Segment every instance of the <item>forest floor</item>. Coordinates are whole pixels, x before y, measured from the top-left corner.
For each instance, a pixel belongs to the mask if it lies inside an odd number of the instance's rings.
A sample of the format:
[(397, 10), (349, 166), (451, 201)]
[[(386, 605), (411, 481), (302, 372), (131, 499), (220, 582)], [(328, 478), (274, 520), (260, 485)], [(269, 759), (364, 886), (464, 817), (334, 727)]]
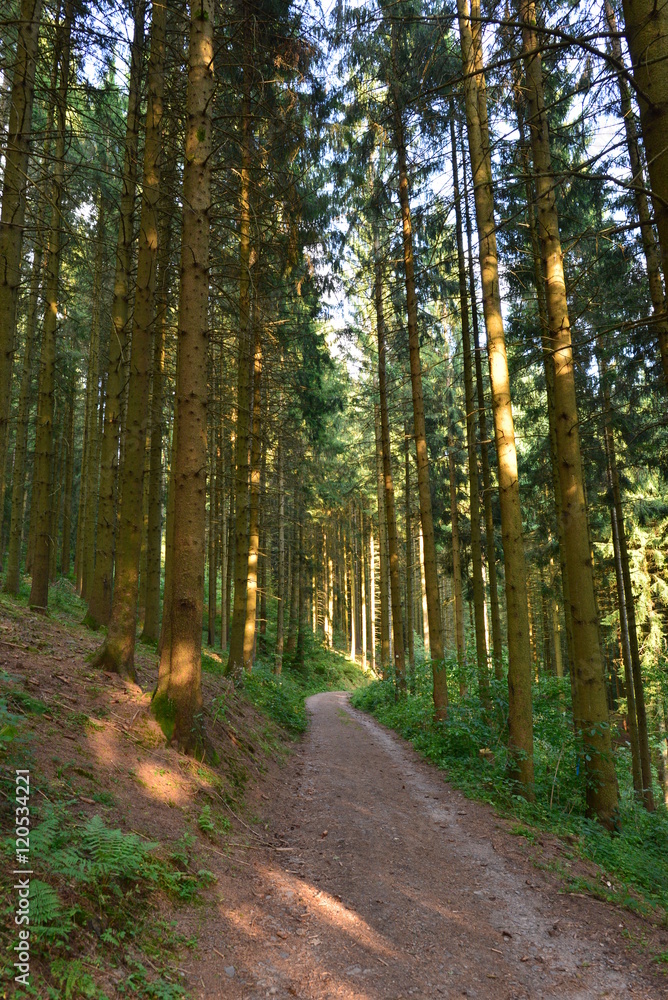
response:
[[(222, 677), (205, 677), (206, 696), (216, 707), (207, 720), (221, 755), (220, 764), (206, 768), (167, 749), (148, 713), (155, 653), (139, 651), (139, 686), (92, 672), (85, 659), (100, 639), (81, 627), (39, 617), (4, 602), (0, 608), (0, 663), (9, 704), (23, 713), (31, 737), (24, 750), (34, 777), (33, 796), (39, 813), (60, 795), (64, 815), (80, 826), (99, 814), (107, 826), (158, 842), (165, 885), (174, 887), (174, 868), (197, 889), (192, 898), (159, 889), (126, 890), (97, 899), (83, 883), (65, 944), (49, 937), (33, 964), (34, 995), (42, 997), (133, 997), (171, 1000), (185, 993), (198, 1000), (259, 1000), (264, 997), (363, 1000), (472, 996), (484, 1000), (625, 997), (659, 1000), (668, 995), (668, 978), (654, 958), (668, 949), (668, 931), (659, 923), (585, 895), (566, 892), (562, 867), (569, 845), (548, 834), (529, 842), (487, 805), (467, 800), (402, 740), (350, 705), (346, 693), (324, 693), (309, 698), (310, 727), (301, 743), (291, 746), (261, 714), (222, 686)], [(77, 876), (43, 874), (67, 901)], [(576, 860), (588, 877), (602, 877), (594, 865)], [(128, 907), (127, 931), (121, 931), (123, 906)], [(82, 920), (85, 905), (100, 912)]]

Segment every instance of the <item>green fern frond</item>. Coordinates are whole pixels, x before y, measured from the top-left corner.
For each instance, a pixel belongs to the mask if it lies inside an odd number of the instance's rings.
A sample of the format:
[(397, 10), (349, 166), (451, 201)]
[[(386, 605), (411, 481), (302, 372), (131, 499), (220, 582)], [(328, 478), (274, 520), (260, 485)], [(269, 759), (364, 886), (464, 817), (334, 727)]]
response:
[(31, 923), (37, 926), (46, 926), (62, 916), (62, 905), (57, 892), (53, 887), (44, 882), (37, 879), (31, 879), (29, 895)]
[(107, 828), (100, 816), (94, 816), (87, 823), (82, 835), (82, 847), (91, 860), (91, 875), (99, 877), (135, 878), (144, 873), (149, 854), (158, 845), (144, 842), (134, 834), (125, 835), (118, 829), (114, 830)]

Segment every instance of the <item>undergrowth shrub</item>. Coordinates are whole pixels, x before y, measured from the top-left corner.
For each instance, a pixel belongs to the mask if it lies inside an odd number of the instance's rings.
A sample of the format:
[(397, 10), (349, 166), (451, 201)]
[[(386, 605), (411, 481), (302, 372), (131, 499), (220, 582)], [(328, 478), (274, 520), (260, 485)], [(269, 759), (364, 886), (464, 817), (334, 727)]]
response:
[[(97, 984), (101, 976), (90, 974), (109, 965), (123, 968), (126, 992), (137, 997), (170, 1000), (184, 991), (164, 977), (147, 976), (144, 966), (134, 967), (152, 931), (147, 919), (160, 891), (177, 901), (189, 901), (214, 878), (208, 871), (191, 871), (188, 844), (178, 843), (167, 850), (134, 834), (107, 827), (98, 814), (78, 825), (62, 807), (50, 805), (31, 831), (31, 863), (41, 876), (30, 880), (31, 955), (45, 970), (49, 997), (106, 997)], [(5, 971), (11, 977), (13, 939), (8, 933), (4, 957)], [(1, 901), (4, 914), (10, 919), (14, 901), (9, 890)], [(2, 842), (3, 853), (9, 857), (15, 846), (11, 837)], [(90, 949), (91, 935), (98, 940), (103, 956)], [(16, 997), (36, 995), (30, 988), (17, 990)], [(134, 944), (138, 955), (134, 956), (128, 948)]]

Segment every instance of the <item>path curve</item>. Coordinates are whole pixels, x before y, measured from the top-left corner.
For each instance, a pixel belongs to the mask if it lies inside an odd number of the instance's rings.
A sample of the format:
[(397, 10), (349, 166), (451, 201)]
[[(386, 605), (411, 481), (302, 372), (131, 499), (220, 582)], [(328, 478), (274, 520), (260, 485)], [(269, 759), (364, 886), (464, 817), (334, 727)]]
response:
[(252, 918), (258, 952), (248, 955), (242, 975), (246, 986), (237, 994), (249, 1000), (266, 996), (366, 1000), (473, 997), (482, 1000), (579, 1000), (638, 997), (655, 1000), (668, 995), (665, 978), (647, 976), (633, 964), (631, 951), (625, 949), (623, 933), (632, 918), (623, 911), (591, 899), (559, 893), (554, 880), (537, 869), (488, 806), (469, 801), (446, 784), (441, 773), (420, 759), (412, 748), (364, 714), (352, 708), (345, 693), (325, 693), (307, 700), (310, 722), (307, 737), (286, 770), (285, 786), (270, 808), (269, 830), (280, 836), (280, 847), (266, 859), (254, 861), (257, 905)]

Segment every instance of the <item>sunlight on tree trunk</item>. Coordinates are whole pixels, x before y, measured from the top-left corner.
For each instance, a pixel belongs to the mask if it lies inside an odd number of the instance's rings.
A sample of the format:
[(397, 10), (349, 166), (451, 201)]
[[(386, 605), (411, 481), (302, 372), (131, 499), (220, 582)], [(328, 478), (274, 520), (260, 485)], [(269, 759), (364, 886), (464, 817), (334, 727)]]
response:
[(178, 430), (172, 473), (175, 484), (173, 522), (171, 599), (169, 609), (170, 622), (161, 654), (159, 683), (151, 705), (169, 740), (184, 752), (200, 754), (203, 750), (201, 667), (206, 506), (206, 430), (208, 346), (209, 239), (210, 227), (213, 69), (213, 0), (193, 0), (190, 12), (190, 37), (188, 65), (186, 152), (183, 182), (183, 215), (176, 397), (176, 423)]

